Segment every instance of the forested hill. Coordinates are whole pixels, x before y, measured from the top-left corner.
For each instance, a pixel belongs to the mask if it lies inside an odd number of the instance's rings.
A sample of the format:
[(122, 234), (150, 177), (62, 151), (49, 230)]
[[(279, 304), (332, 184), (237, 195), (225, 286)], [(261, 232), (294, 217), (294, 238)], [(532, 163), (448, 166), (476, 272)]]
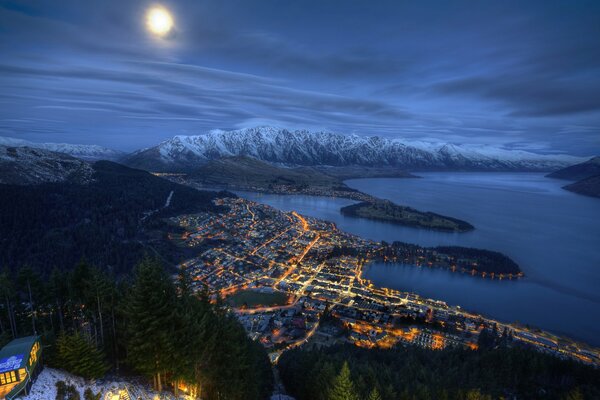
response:
[(441, 350), (427, 350), (412, 346), (404, 347), (400, 346), (390, 350), (365, 349), (348, 345), (309, 350), (295, 349), (285, 352), (279, 360), (280, 376), (288, 391), (298, 400), (363, 399), (394, 400), (434, 400), (551, 399), (598, 399), (600, 395), (600, 371), (592, 367), (523, 348), (500, 347), (475, 351), (452, 348)]
[(99, 161), (94, 164), (92, 179), (88, 184), (78, 184), (66, 182), (41, 184), (32, 186), (0, 185), (0, 265), (15, 268), (27, 264), (44, 272), (55, 266), (62, 268), (66, 266), (71, 267), (83, 258), (96, 265), (111, 266), (117, 272), (128, 270), (149, 250), (146, 245), (145, 227), (156, 222), (161, 217), (187, 212), (217, 210), (212, 200), (218, 195), (214, 192), (203, 192), (162, 179), (144, 171), (133, 169), (108, 161)]

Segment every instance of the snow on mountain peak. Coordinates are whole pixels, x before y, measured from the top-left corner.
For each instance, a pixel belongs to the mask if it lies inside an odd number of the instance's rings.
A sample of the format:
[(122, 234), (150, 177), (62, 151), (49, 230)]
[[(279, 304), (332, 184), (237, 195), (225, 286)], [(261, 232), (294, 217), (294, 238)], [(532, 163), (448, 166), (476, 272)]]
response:
[(13, 145), (8, 146), (0, 144), (0, 183), (24, 185), (35, 184), (46, 182), (60, 182), (68, 180), (79, 183), (84, 183), (90, 180), (93, 171), (89, 163), (66, 154), (50, 151), (45, 149), (33, 148), (20, 145), (15, 146), (12, 140)]
[(90, 161), (101, 160), (99, 159), (115, 160), (123, 156), (124, 153), (96, 145), (67, 144), (65, 143), (42, 143), (32, 142), (20, 139), (0, 136), (0, 145), (3, 145), (17, 147), (26, 147), (42, 149), (67, 154), (74, 157)]
[(379, 166), (415, 170), (521, 170), (551, 170), (581, 161), (579, 157), (548, 155), (541, 155), (524, 151), (511, 150), (487, 146), (403, 140), (399, 138), (391, 139), (379, 136), (345, 135), (327, 131), (292, 130), (269, 126), (262, 126), (229, 131), (213, 130), (200, 135), (188, 136), (178, 135), (154, 147), (136, 152), (126, 158), (125, 162), (131, 166), (153, 170), (182, 170), (195, 168), (210, 160), (228, 156), (247, 156), (268, 162), (286, 165)]

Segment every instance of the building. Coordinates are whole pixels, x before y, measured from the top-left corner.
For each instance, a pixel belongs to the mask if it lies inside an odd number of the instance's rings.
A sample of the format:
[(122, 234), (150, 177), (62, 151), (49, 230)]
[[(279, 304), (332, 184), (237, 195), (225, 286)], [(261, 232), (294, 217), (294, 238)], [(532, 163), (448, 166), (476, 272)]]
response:
[(35, 380), (42, 368), (41, 358), (42, 350), (39, 336), (29, 336), (13, 340), (0, 350), (0, 400), (11, 400), (19, 395), (28, 393), (34, 380)]

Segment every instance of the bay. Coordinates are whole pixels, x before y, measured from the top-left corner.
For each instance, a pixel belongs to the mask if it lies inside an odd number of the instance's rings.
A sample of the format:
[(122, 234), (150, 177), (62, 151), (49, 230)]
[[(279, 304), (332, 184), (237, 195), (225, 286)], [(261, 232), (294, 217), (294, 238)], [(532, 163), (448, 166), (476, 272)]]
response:
[(345, 182), (351, 187), (372, 195), (425, 211), (431, 211), (466, 220), (477, 228), (468, 233), (448, 233), (408, 227), (390, 223), (344, 216), (339, 213), (339, 208), (354, 202), (346, 199), (291, 195), (277, 195), (240, 192), (242, 196), (287, 211), (293, 210), (303, 214), (335, 222), (340, 229), (373, 240), (400, 241), (428, 246), (453, 245), (483, 248), (502, 252), (518, 262), (526, 276), (521, 280), (505, 281), (477, 278), (444, 270), (411, 266), (373, 263), (365, 268), (364, 276), (378, 285), (409, 291), (437, 299), (508, 322), (518, 321), (585, 341), (596, 346), (600, 344), (600, 200), (571, 193), (560, 188), (567, 182), (547, 178), (538, 173), (421, 173), (422, 179), (358, 179)]

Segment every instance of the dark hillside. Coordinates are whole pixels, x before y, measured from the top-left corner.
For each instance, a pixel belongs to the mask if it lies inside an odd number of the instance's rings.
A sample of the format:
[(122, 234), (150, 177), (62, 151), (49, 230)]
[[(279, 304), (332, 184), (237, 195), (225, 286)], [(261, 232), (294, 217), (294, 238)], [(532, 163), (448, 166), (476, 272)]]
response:
[[(159, 218), (185, 212), (217, 210), (212, 201), (216, 196), (216, 192), (204, 192), (173, 183), (140, 170), (133, 169), (108, 161), (100, 161), (94, 164), (93, 182), (85, 185), (70, 183), (48, 183), (30, 186), (0, 185), (0, 265), (15, 268), (27, 264), (47, 272), (54, 266), (72, 266), (83, 257), (93, 264), (110, 266), (119, 272), (129, 269), (147, 251), (145, 244), (144, 227), (151, 223), (156, 224)], [(163, 208), (171, 192), (173, 192), (169, 207)]]
[(547, 175), (547, 177), (559, 179), (571, 180), (576, 181), (588, 178), (594, 176), (600, 175), (600, 156), (592, 158), (588, 161), (570, 166), (551, 173)]
[(600, 198), (600, 175), (589, 177), (563, 187), (564, 189), (580, 194)]

